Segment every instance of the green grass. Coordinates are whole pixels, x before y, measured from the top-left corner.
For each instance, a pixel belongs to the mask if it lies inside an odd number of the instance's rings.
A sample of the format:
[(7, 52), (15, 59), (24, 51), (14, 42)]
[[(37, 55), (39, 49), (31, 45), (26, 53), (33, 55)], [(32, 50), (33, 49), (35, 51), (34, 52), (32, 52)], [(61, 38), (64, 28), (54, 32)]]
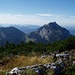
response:
[(27, 34), (26, 37), (26, 41), (24, 41), (28, 43), (30, 41), (34, 41), (36, 39), (30, 38), (29, 39)]

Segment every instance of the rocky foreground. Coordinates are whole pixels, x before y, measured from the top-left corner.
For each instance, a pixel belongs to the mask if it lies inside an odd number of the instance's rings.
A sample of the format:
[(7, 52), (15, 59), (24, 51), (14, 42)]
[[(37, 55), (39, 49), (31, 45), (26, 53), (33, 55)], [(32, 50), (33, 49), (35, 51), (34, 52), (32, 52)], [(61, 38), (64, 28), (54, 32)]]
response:
[[(75, 64), (74, 58), (75, 56), (72, 52), (68, 53), (67, 51), (64, 52), (60, 53), (54, 52), (56, 53), (52, 53), (49, 55), (42, 55), (40, 58), (41, 62), (42, 61), (46, 58), (50, 56), (51, 57), (53, 61), (51, 62), (46, 63), (44, 64), (45, 63), (41, 64), (29, 65), (27, 65), (23, 67), (18, 67), (18, 66), (14, 68), (7, 72), (6, 73), (5, 75), (64, 75), (64, 71), (66, 70), (67, 66), (70, 66)], [(31, 73), (33, 74), (30, 74)]]

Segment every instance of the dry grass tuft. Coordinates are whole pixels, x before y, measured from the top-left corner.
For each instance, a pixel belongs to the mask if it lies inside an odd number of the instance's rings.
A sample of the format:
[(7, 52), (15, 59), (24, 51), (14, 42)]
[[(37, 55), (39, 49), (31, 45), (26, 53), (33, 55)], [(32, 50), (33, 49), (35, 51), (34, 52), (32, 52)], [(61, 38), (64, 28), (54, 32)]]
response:
[(43, 64), (47, 63), (52, 62), (52, 58), (48, 56), (42, 59), (41, 60), (40, 56), (33, 56), (29, 57), (25, 56), (20, 56), (17, 58), (13, 58), (9, 59), (9, 63), (8, 61), (3, 67), (2, 65), (0, 69), (5, 70), (9, 70), (15, 67), (23, 67), (29, 65), (42, 64)]
[[(28, 65), (31, 66), (32, 65), (39, 64), (43, 64), (47, 63), (52, 62), (52, 58), (48, 56), (42, 59), (40, 57), (42, 56), (27, 56), (29, 57), (25, 56), (19, 56), (18, 58), (12, 57), (14, 58), (7, 58), (7, 57), (3, 59), (3, 63), (4, 62), (6, 63), (4, 65), (0, 65), (0, 75), (6, 75), (4, 74), (12, 69), (12, 68), (17, 67), (24, 67)], [(36, 75), (35, 72), (30, 71), (31, 74), (32, 75)], [(29, 71), (26, 71), (26, 73), (29, 72)], [(29, 74), (30, 73), (26, 74), (29, 75)]]

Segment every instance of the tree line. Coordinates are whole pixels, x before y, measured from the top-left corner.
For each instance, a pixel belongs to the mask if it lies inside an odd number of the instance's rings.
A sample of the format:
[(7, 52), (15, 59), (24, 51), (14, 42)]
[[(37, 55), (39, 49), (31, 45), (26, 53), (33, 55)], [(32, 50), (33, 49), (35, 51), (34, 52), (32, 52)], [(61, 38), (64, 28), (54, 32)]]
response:
[(0, 46), (0, 58), (6, 57), (7, 56), (11, 54), (14, 55), (32, 55), (30, 54), (34, 53), (38, 55), (39, 53), (39, 55), (43, 53), (44, 52), (52, 52), (57, 51), (61, 52), (67, 50), (75, 49), (75, 36), (71, 36), (73, 37), (70, 37), (65, 40), (61, 40), (57, 42), (51, 43), (37, 43), (30, 41), (27, 43), (22, 42), (16, 45), (13, 43), (10, 44), (7, 40), (4, 46)]

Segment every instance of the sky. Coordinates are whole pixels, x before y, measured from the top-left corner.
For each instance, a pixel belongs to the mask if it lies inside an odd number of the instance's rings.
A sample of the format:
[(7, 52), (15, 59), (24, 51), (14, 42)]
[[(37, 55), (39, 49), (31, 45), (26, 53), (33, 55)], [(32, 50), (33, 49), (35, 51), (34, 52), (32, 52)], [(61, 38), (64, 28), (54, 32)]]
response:
[(75, 0), (0, 0), (0, 24), (7, 24), (5, 25), (10, 24), (19, 24), (23, 25), (26, 24), (41, 25), (46, 24), (50, 22), (56, 22), (60, 25), (64, 26), (67, 25), (75, 25)]

